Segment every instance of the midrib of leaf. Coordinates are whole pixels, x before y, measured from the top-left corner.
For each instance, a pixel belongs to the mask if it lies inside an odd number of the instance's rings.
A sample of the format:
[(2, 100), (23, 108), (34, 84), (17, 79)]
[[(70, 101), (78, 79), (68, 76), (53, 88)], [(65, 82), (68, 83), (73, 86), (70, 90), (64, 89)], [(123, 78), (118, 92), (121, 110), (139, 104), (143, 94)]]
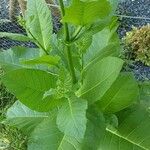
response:
[(142, 146), (138, 143), (136, 143), (127, 138), (120, 135), (115, 132), (114, 132), (111, 130), (107, 128), (106, 129), (107, 131), (119, 137), (120, 138), (125, 140), (134, 145), (138, 146), (138, 147), (143, 149), (144, 150), (150, 150)]
[(83, 93), (78, 96), (80, 96), (84, 95), (98, 86), (102, 83), (108, 78), (115, 72), (117, 72), (115, 71), (117, 70), (113, 71), (105, 78), (94, 86), (88, 90)]
[(62, 140), (61, 140), (59, 145), (57, 149), (58, 150), (66, 150), (62, 148), (62, 145), (64, 141), (67, 141), (69, 143), (77, 150), (76, 146), (72, 143), (64, 138), (66, 138), (66, 136), (65, 134), (62, 138)]
[(78, 132), (79, 135), (79, 133), (78, 128), (74, 118), (73, 116), (73, 112), (71, 103), (68, 97), (68, 102), (70, 110), (71, 116), (73, 120), (75, 126)]
[[(86, 71), (89, 66), (96, 60), (97, 60), (101, 57), (103, 56), (99, 55), (98, 56), (96, 55), (100, 53), (98, 51), (98, 53), (94, 55), (93, 59), (88, 63), (86, 64), (82, 71), (82, 72)], [(103, 55), (105, 55), (104, 53)], [(107, 53), (106, 52), (106, 54), (107, 54)]]
[(63, 139), (61, 140), (59, 145), (57, 149), (58, 150), (62, 149), (63, 150), (62, 147), (61, 147), (64, 141), (65, 135), (61, 138)]

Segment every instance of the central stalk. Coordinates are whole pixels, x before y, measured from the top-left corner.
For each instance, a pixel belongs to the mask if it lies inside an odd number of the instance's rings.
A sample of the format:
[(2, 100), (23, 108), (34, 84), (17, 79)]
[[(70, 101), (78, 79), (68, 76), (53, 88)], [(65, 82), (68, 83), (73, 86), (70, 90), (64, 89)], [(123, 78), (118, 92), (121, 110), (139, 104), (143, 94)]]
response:
[[(78, 82), (76, 81), (75, 68), (74, 68), (72, 55), (71, 48), (70, 44), (66, 44), (65, 46), (67, 54), (68, 60), (68, 64), (70, 71), (70, 75), (71, 73), (73, 83), (74, 83)], [(68, 25), (67, 23), (64, 23), (64, 27), (65, 39), (65, 43), (70, 43), (70, 37)], [(65, 12), (63, 0), (59, 0), (59, 2), (61, 10), (62, 18), (65, 14)]]

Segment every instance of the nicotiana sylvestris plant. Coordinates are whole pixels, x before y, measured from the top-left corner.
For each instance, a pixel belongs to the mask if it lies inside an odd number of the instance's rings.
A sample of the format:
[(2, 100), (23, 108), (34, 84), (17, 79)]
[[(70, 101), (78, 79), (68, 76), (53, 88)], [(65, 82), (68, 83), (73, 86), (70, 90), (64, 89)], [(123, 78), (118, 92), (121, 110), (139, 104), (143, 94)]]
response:
[(51, 13), (44, 0), (28, 0), (26, 15), (20, 22), (26, 30), (27, 35), (23, 35), (12, 33), (0, 33), (0, 37), (7, 37), (14, 40), (25, 41), (30, 41), (36, 44), (36, 48), (18, 47), (14, 47), (0, 53), (0, 63), (5, 73), (1, 77), (2, 82), (18, 99), (12, 107), (7, 110), (7, 118), (2, 122), (18, 128), (28, 135), (28, 150), (121, 150), (146, 150), (150, 149), (150, 117), (148, 112), (150, 95), (149, 92), (150, 86), (149, 82), (138, 84), (131, 73), (121, 71), (124, 61), (118, 57), (121, 49), (119, 45), (119, 40), (116, 33), (117, 26), (116, 19), (113, 15), (117, 5), (117, 1), (113, 0), (79, 0), (65, 1), (65, 6), (63, 1), (59, 0), (59, 5), (62, 17), (62, 27), (56, 35), (53, 31)]

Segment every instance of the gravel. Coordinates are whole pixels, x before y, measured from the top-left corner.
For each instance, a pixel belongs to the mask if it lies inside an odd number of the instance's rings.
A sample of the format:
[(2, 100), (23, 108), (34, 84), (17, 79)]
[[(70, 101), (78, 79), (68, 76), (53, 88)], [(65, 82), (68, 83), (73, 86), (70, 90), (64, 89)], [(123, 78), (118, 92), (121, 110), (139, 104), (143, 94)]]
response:
[(121, 1), (118, 8), (118, 11), (117, 11), (119, 15), (130, 16), (137, 17), (139, 18), (120, 18), (120, 25), (118, 31), (118, 32), (121, 38), (122, 37), (123, 37), (128, 30), (129, 32), (132, 28), (132, 26), (138, 27), (148, 24), (146, 23), (150, 23), (150, 0), (119, 0)]
[(8, 0), (0, 0), (0, 19), (8, 19), (9, 14), (8, 16), (8, 10), (9, 6), (8, 5)]

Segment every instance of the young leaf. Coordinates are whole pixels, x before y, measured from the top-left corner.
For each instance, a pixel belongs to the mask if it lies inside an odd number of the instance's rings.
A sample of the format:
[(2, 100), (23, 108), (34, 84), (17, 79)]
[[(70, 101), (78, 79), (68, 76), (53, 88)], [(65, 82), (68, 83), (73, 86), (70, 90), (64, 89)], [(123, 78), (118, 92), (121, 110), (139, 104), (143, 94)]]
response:
[(65, 9), (65, 15), (63, 19), (63, 22), (66, 22), (71, 23), (75, 25), (79, 25), (83, 26), (94, 23), (95, 22), (100, 19), (103, 19), (105, 17), (110, 13), (111, 9), (110, 3), (106, 0), (88, 1), (77, 0), (73, 0), (72, 5), (69, 7)]
[(25, 134), (29, 135), (33, 130), (36, 126), (49, 116), (49, 114), (47, 113), (42, 113), (34, 111), (30, 109), (21, 103), (22, 102), (16, 101), (18, 102), (14, 102), (16, 103), (12, 105), (14, 106), (12, 106), (7, 110), (6, 119), (4, 122), (6, 124), (17, 127), (17, 128), (22, 130)]
[(74, 137), (78, 140), (81, 141), (79, 140), (83, 139), (86, 128), (86, 121), (87, 123), (86, 116), (87, 103), (86, 101), (76, 97), (71, 97), (66, 99), (62, 106), (58, 112), (57, 121), (58, 128), (66, 135)]
[(115, 57), (107, 57), (103, 59), (95, 64), (92, 65), (91, 68), (87, 71), (85, 76), (83, 80), (83, 85), (82, 85), (80, 90), (78, 91), (78, 95), (83, 98), (88, 100), (89, 104), (91, 104), (98, 100), (100, 100), (108, 89), (109, 89), (118, 76), (122, 67), (123, 63), (124, 62), (120, 59)]
[(82, 143), (82, 150), (98, 150), (98, 149), (100, 142), (101, 138), (102, 138), (105, 132), (106, 127), (105, 120), (105, 119), (102, 113), (98, 111), (94, 108), (90, 107), (88, 110), (87, 115), (87, 126), (84, 139)]
[(139, 98), (139, 89), (136, 81), (131, 73), (122, 73), (113, 84), (110, 88), (98, 102), (97, 100), (97, 105), (103, 112), (108, 113), (114, 113), (123, 109), (127, 107), (133, 103), (133, 102), (138, 100)]
[(40, 57), (33, 59), (23, 61), (25, 60), (20, 61), (24, 64), (31, 65), (42, 64), (53, 65), (57, 65), (60, 59), (60, 57), (56, 56), (45, 55)]
[(13, 40), (26, 42), (27, 41), (32, 41), (32, 39), (27, 36), (26, 36), (22, 34), (12, 33), (4, 32), (0, 32), (0, 38), (6, 37)]
[(30, 108), (37, 111), (48, 111), (54, 107), (58, 105), (59, 100), (55, 99), (55, 95), (50, 95), (45, 97), (45, 93), (51, 88), (55, 88), (56, 86), (56, 84), (57, 76), (50, 73), (45, 72), (45, 71), (30, 69), (20, 69), (18, 70), (12, 71), (8, 73), (7, 73), (3, 76), (2, 77), (2, 81), (9, 90), (24, 104)]
[(45, 1), (43, 0), (28, 0), (27, 3), (26, 23), (26, 27), (29, 35), (34, 39), (38, 46), (39, 46), (46, 51), (49, 51), (51, 47), (50, 42), (53, 28), (52, 27), (51, 14), (49, 9)]
[(129, 150), (133, 150), (133, 148), (137, 150), (149, 150), (150, 146), (150, 129), (149, 131), (150, 123), (150, 117), (148, 112), (144, 109), (139, 106), (134, 109), (132, 109), (128, 112), (124, 111), (119, 115), (119, 125), (117, 129), (109, 128), (107, 128), (108, 134), (107, 131), (101, 142), (99, 149), (104, 150), (118, 150), (122, 149)]
[(10, 49), (5, 51), (0, 52), (0, 64), (2, 67), (6, 72), (9, 71), (25, 67), (28, 67), (20, 63), (20, 58), (25, 59), (32, 59), (39, 56), (39, 49), (30, 48), (18, 47), (14, 47)]

